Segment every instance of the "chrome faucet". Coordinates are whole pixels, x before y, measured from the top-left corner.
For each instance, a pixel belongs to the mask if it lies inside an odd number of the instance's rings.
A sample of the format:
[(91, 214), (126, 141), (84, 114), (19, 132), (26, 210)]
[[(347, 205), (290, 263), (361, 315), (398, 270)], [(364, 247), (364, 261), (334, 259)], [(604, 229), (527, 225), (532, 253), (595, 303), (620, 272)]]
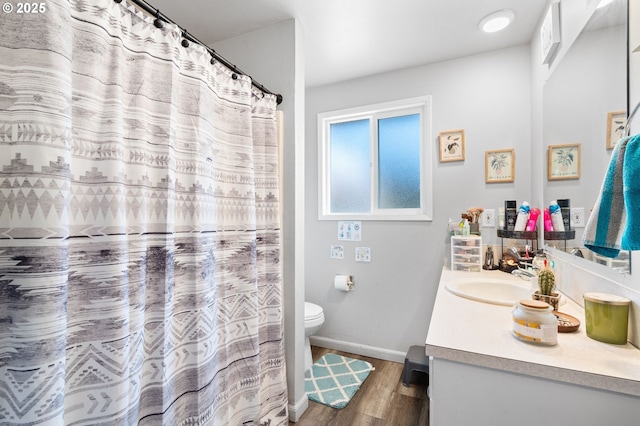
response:
[(516, 268), (518, 269), (514, 269), (511, 273), (513, 275), (518, 276), (524, 280), (528, 280), (531, 278), (536, 276), (536, 274), (532, 271), (520, 268)]

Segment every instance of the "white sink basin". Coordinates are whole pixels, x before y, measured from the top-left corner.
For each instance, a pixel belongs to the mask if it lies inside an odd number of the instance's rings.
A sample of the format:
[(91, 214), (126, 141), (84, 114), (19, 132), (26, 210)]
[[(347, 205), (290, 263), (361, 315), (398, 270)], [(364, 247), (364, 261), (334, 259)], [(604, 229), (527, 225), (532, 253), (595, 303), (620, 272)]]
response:
[(522, 284), (512, 281), (487, 278), (471, 278), (449, 281), (446, 285), (447, 290), (456, 295), (465, 298), (486, 303), (510, 306), (514, 306), (520, 299), (531, 299), (532, 290), (529, 283), (522, 281)]

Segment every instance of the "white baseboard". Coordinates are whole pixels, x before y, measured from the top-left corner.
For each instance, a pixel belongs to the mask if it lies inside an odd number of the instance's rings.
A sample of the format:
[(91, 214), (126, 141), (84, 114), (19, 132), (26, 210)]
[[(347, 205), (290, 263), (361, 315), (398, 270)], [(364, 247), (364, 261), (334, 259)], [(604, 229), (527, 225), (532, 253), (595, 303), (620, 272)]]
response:
[(403, 363), (406, 355), (406, 353), (392, 350), (344, 341), (318, 336), (310, 336), (311, 345), (325, 348), (332, 349), (375, 358), (394, 362)]
[(295, 405), (289, 404), (288, 406), (289, 420), (292, 422), (297, 422), (305, 411), (307, 410), (309, 404), (307, 394), (306, 396), (306, 392), (303, 396), (296, 401)]

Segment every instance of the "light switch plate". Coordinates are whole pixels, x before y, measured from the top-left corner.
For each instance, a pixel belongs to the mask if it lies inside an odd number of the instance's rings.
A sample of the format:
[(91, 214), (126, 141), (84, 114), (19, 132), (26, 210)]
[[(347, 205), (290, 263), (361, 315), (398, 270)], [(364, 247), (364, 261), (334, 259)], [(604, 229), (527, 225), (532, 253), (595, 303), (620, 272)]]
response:
[(495, 227), (495, 209), (485, 209), (483, 213), (482, 214), (482, 227)]
[(585, 209), (583, 208), (572, 208), (570, 209), (571, 219), (571, 226), (575, 228), (581, 228), (585, 227)]

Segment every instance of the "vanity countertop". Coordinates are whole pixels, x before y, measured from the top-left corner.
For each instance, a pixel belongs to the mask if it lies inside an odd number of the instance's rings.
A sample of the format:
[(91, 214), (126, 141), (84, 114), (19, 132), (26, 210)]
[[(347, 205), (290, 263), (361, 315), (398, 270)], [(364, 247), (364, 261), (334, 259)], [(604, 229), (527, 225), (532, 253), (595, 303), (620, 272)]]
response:
[(578, 332), (558, 334), (558, 345), (546, 346), (520, 341), (511, 335), (512, 325), (511, 315), (513, 307), (490, 304), (471, 300), (457, 296), (446, 290), (447, 281), (463, 278), (493, 278), (504, 280), (511, 280), (520, 285), (530, 288), (530, 283), (501, 271), (463, 272), (452, 271), (445, 267), (442, 272), (426, 342), (426, 355), (448, 360), (580, 385), (632, 395), (640, 397), (640, 350), (630, 344), (616, 345), (600, 342), (587, 337), (583, 309), (570, 299), (559, 307), (559, 311), (575, 317), (581, 322)]

